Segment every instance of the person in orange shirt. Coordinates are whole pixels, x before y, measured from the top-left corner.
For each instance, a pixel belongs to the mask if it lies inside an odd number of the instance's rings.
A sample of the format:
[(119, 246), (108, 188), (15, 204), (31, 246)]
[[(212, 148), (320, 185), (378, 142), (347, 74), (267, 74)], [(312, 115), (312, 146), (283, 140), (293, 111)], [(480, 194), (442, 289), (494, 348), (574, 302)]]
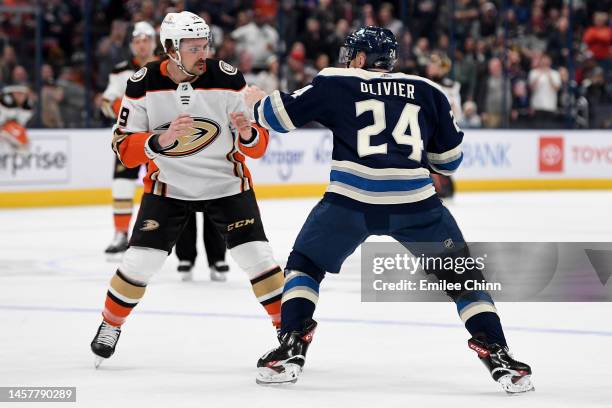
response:
[(594, 25), (586, 29), (583, 36), (583, 41), (588, 47), (594, 58), (607, 74), (608, 79), (612, 75), (610, 72), (612, 69), (612, 27), (609, 26), (608, 21), (608, 14), (604, 12), (595, 12), (593, 16)]

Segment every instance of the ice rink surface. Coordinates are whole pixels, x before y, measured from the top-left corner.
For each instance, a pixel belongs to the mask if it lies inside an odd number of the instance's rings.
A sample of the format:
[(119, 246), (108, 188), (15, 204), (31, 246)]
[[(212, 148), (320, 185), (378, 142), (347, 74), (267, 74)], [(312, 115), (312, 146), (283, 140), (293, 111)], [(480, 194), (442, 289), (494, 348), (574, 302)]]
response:
[[(232, 270), (227, 283), (209, 282), (204, 255), (199, 258), (194, 282), (181, 283), (175, 271), (177, 259), (171, 254), (162, 272), (148, 286), (146, 295), (126, 323), (115, 355), (95, 371), (89, 344), (99, 324), (107, 284), (117, 265), (106, 262), (102, 252), (113, 234), (110, 206), (46, 209), (0, 210), (0, 386), (77, 386), (77, 403), (51, 405), (89, 407), (432, 407), (612, 407), (612, 303), (497, 303), (511, 349), (517, 358), (532, 365), (536, 392), (513, 397), (504, 394), (467, 345), (468, 336), (451, 303), (360, 303), (359, 250), (348, 259), (340, 276), (326, 276), (315, 318), (320, 322), (302, 378), (294, 386), (262, 387), (254, 384), (255, 365), (259, 356), (276, 344), (274, 331), (251, 292), (245, 274), (230, 260)], [(549, 192), (529, 193), (461, 194), (449, 205), (468, 241), (612, 241), (612, 192)], [(269, 238), (281, 265), (285, 261), (297, 233), (316, 199), (290, 200), (261, 200), (260, 207)]]

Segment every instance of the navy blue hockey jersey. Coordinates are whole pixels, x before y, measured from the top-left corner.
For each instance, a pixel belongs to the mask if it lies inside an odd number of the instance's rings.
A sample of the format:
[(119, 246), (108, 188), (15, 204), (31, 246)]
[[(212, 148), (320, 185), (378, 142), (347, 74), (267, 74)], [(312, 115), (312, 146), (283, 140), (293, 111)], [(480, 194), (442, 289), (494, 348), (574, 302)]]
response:
[(421, 77), (395, 73), (375, 72), (352, 68), (326, 68), (315, 77), (312, 83), (290, 95), (277, 91), (258, 102), (254, 108), (255, 119), (259, 125), (278, 132), (287, 132), (313, 121), (319, 122), (333, 132), (332, 168), (326, 196), (340, 198), (345, 202), (355, 201), (373, 205), (408, 206), (415, 209), (439, 205), (430, 175), (430, 170), (446, 175), (452, 174), (458, 167), (462, 159), (461, 145), (463, 134), (455, 122), (449, 102), (441, 88), (433, 82)]

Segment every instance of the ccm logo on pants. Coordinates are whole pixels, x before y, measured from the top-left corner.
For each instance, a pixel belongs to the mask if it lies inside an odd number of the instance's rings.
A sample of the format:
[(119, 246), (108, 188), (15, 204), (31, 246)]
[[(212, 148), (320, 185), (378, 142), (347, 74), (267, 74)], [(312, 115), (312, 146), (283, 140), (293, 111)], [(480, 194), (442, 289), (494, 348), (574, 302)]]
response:
[(234, 223), (228, 225), (227, 230), (228, 231), (242, 227), (247, 225), (254, 224), (255, 220), (254, 218), (250, 218), (252, 219), (247, 219), (238, 221)]

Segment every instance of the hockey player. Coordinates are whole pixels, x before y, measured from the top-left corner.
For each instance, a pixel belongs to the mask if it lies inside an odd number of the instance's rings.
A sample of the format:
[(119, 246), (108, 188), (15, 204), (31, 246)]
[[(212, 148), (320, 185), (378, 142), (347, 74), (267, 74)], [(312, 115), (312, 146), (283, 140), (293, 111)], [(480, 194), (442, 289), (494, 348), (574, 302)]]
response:
[[(223, 282), (227, 280), (227, 274), (229, 271), (229, 267), (225, 260), (226, 249), (223, 237), (219, 233), (208, 215), (204, 212), (203, 216), (202, 229), (203, 240), (210, 272), (210, 278), (212, 281)], [(175, 253), (179, 260), (177, 269), (183, 281), (189, 281), (193, 279), (193, 269), (197, 255), (197, 225), (195, 212), (190, 217), (178, 239), (175, 248)]]
[[(463, 117), (460, 89), (461, 91), (461, 84), (448, 77), (452, 64), (451, 60), (445, 55), (437, 53), (433, 53), (430, 57), (426, 70), (427, 78), (438, 84), (448, 98), (456, 123), (461, 123)], [(444, 199), (453, 197), (455, 190), (454, 182), (451, 176), (442, 174), (433, 174), (431, 175), (435, 189), (439, 197)]]
[[(142, 21), (134, 25), (130, 46), (133, 56), (131, 60), (120, 62), (111, 72), (106, 90), (104, 91), (101, 109), (103, 114), (111, 120), (116, 121), (122, 99), (126, 89), (128, 79), (139, 69), (147, 63), (155, 60), (154, 52), (156, 44), (156, 34), (154, 29), (148, 22)], [(132, 214), (135, 189), (140, 170), (140, 166), (129, 168), (123, 165), (119, 159), (115, 158), (112, 188), (113, 206), (113, 215), (115, 231), (114, 237), (105, 252), (110, 259), (115, 260), (116, 254), (123, 254), (128, 246), (127, 236)]]
[(188, 217), (195, 211), (205, 211), (223, 237), (233, 258), (249, 277), (255, 294), (277, 328), (280, 324), (280, 300), (284, 275), (274, 258), (265, 234), (254, 193), (249, 171), (244, 162), (244, 154), (257, 158), (264, 154), (269, 138), (268, 130), (250, 121), (241, 91), (246, 87), (243, 76), (236, 68), (222, 61), (207, 58), (210, 38), (210, 29), (203, 19), (190, 12), (168, 13), (161, 24), (160, 38), (168, 60), (149, 63), (130, 77), (113, 134), (113, 149), (123, 164), (131, 168), (147, 163), (147, 173), (144, 179), (145, 191), (127, 250), (120, 265), (111, 280), (102, 314), (103, 320), (91, 344), (91, 348), (96, 357), (96, 365), (113, 355), (124, 321), (143, 296), (150, 278), (161, 269)]
[[(317, 324), (312, 318), (319, 295), (319, 286), (326, 272), (338, 273), (345, 259), (370, 235), (389, 235), (413, 252), (427, 256), (464, 257), (470, 254), (457, 224), (435, 193), (429, 171), (448, 174), (456, 170), (462, 159), (461, 145), (463, 134), (454, 121), (448, 99), (436, 84), (422, 77), (391, 73), (396, 59), (397, 42), (389, 30), (376, 27), (365, 27), (348, 36), (340, 53), (340, 63), (347, 63), (347, 68), (325, 68), (308, 86), (289, 95), (276, 91), (268, 96), (254, 88), (247, 92), (246, 105), (253, 105), (256, 123), (279, 132), (287, 132), (315, 120), (332, 130), (334, 137), (330, 182), (324, 197), (310, 213), (295, 242), (286, 265), (284, 290), (282, 300), (280, 346), (263, 355), (258, 362), (257, 382), (262, 384), (295, 382), (300, 374)], [(530, 367), (513, 359), (509, 353), (496, 308), (489, 294), (481, 291), (452, 290), (447, 293), (456, 303), (459, 314), (472, 336), (468, 345), (476, 351), (493, 376), (507, 392), (516, 393), (531, 390)], [(452, 271), (430, 270), (437, 277), (460, 283), (464, 277)], [(419, 243), (432, 243), (424, 248)]]
[(0, 96), (0, 141), (4, 141), (10, 145), (12, 149), (21, 150), (27, 150), (29, 143), (25, 127), (32, 114), (32, 104), (29, 97), (30, 91), (28, 87), (24, 85), (8, 85), (2, 89)]

